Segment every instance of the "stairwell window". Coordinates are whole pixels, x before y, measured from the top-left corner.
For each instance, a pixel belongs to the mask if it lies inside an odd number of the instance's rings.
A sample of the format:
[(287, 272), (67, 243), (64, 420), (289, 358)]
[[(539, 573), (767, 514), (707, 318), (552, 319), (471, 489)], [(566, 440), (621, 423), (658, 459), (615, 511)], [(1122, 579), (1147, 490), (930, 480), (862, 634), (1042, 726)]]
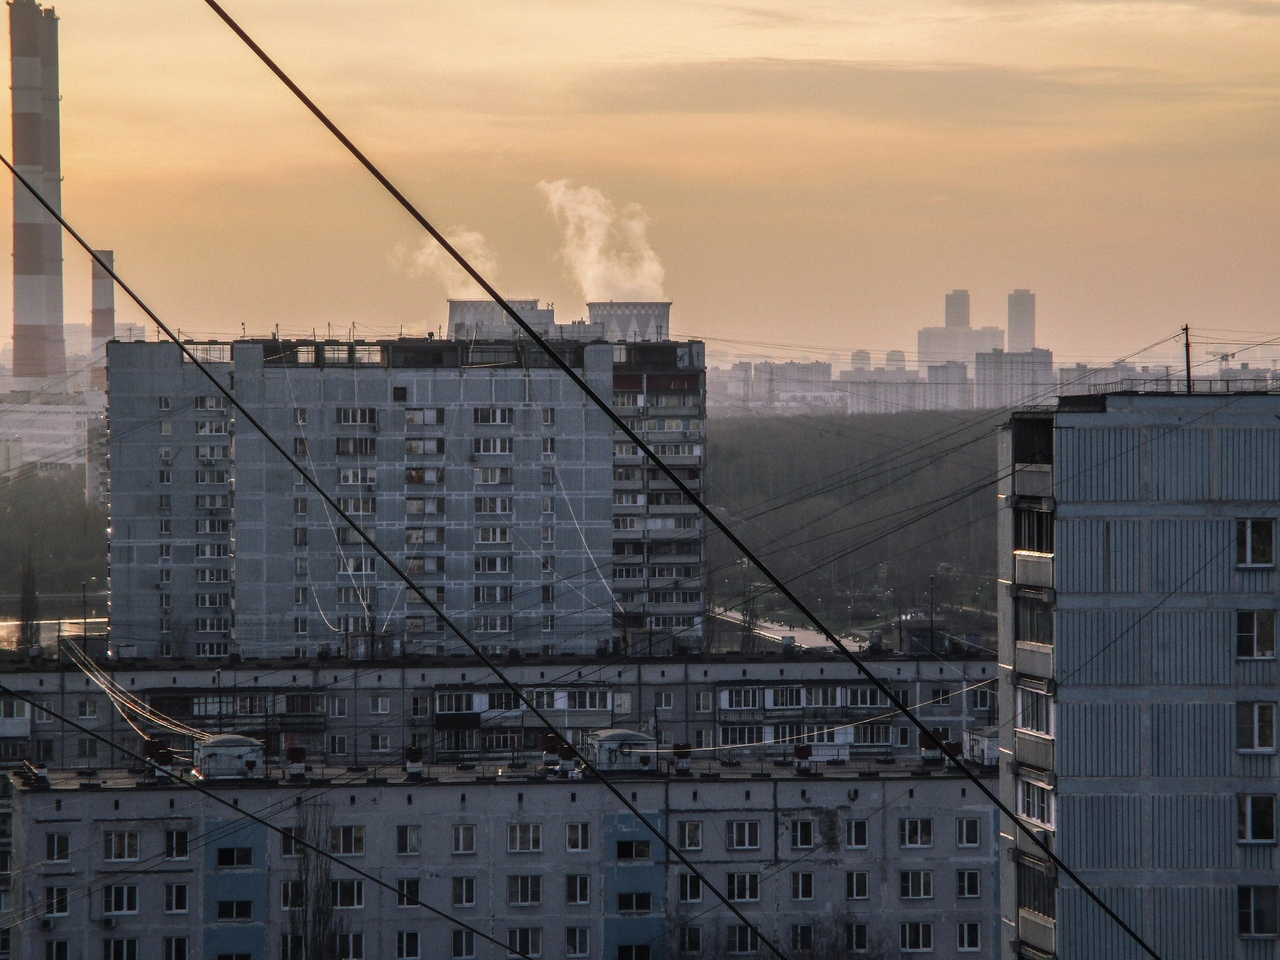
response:
[(1271, 610), (1237, 611), (1236, 656), (1240, 659), (1275, 659), (1275, 611)]
[(1237, 841), (1242, 844), (1250, 844), (1259, 843), (1274, 844), (1276, 840), (1276, 795), (1237, 795), (1238, 822), (1237, 831)]
[(1274, 519), (1241, 519), (1236, 521), (1236, 565), (1242, 567), (1275, 567), (1274, 531)]
[(1278, 917), (1278, 888), (1274, 886), (1239, 886), (1238, 891), (1238, 931), (1241, 937), (1274, 937), (1280, 934), (1280, 917)]
[(1236, 704), (1237, 750), (1241, 752), (1275, 752), (1275, 704), (1264, 702), (1242, 702)]

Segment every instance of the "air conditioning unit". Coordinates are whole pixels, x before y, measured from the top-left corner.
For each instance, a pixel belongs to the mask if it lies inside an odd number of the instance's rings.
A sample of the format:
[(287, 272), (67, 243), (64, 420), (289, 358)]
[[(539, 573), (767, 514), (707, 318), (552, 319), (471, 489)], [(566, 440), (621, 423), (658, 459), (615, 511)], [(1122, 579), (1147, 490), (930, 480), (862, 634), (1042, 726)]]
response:
[(376, 485), (372, 484), (368, 484), (364, 487), (366, 492), (376, 492)]
[(40, 919), (40, 926), (42, 930), (52, 930), (54, 927), (54, 923), (52, 919), (46, 917)]
[(104, 929), (114, 929), (116, 925), (116, 919), (113, 917), (104, 917), (101, 922)]
[(170, 458), (161, 458), (161, 464), (167, 466), (171, 465), (172, 461)]

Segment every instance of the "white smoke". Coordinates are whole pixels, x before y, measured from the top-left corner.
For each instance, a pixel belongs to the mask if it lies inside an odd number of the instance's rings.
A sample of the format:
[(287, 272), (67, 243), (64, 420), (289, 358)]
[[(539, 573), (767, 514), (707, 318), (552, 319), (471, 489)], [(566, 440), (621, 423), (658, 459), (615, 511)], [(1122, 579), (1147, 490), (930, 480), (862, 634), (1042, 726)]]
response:
[[(397, 247), (393, 258), (399, 268), (413, 275), (433, 274), (441, 284), (450, 299), (473, 298), (484, 294), (481, 289), (433, 237), (425, 237), (416, 248)], [(460, 227), (452, 227), (444, 232), (448, 240), (486, 280), (492, 282), (497, 266), (496, 257), (483, 235), (476, 231)]]
[(648, 218), (638, 204), (628, 204), (620, 210), (600, 190), (587, 186), (574, 187), (567, 179), (541, 182), (536, 185), (547, 199), (553, 215), (563, 225), (565, 233), (562, 256), (587, 301), (619, 300), (624, 301), (662, 300), (665, 270), (646, 238)]

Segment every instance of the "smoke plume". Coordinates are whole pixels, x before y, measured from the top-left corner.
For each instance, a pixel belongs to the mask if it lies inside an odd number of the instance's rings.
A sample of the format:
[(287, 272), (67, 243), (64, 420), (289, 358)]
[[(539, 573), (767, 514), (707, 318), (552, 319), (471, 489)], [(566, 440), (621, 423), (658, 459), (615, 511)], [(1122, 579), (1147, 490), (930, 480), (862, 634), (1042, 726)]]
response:
[(541, 181), (536, 185), (546, 198), (554, 216), (562, 224), (565, 234), (562, 256), (587, 301), (629, 300), (662, 300), (665, 270), (646, 238), (648, 218), (638, 204), (628, 204), (620, 210), (600, 190), (587, 186), (576, 187), (563, 180)]
[[(450, 299), (465, 299), (484, 295), (478, 285), (432, 237), (425, 237), (416, 248), (398, 247), (395, 256), (398, 266), (413, 275), (432, 274), (440, 282)], [(460, 227), (454, 227), (445, 231), (446, 238), (471, 264), (483, 276), (492, 282), (497, 266), (496, 257), (483, 235), (476, 231)]]

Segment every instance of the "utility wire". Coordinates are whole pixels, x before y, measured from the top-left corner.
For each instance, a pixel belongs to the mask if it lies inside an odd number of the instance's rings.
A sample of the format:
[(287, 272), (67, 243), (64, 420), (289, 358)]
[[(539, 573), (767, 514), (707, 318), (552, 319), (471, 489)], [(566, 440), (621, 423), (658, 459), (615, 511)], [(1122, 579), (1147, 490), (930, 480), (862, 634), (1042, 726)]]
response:
[[(831, 631), (787, 585), (713, 512), (691, 488), (586, 381), (511, 305), (314, 102), (215, 0), (204, 0), (209, 7), (235, 33), (426, 232), (430, 234), (456, 262), (577, 387), (697, 506), (702, 514), (729, 539), (838, 650), (889, 699), (890, 703), (924, 734), (931, 735), (929, 729), (863, 661)], [(1090, 897), (1152, 960), (1162, 960), (1146, 941), (1086, 884), (972, 771), (945, 746), (942, 754), (1015, 824), (1019, 830)], [(694, 872), (698, 872), (682, 853), (652, 826), (648, 825), (671, 852)], [(710, 888), (748, 927), (756, 928), (717, 888)], [(783, 956), (770, 939), (759, 937), (779, 959)], [(494, 664), (475, 646), (475, 651), (489, 667), (501, 676)], [(613, 787), (612, 792), (640, 817), (620, 791)], [(526, 699), (515, 684), (510, 685), (522, 700)], [(382, 551), (369, 539), (370, 545), (381, 555)], [(540, 720), (542, 714), (527, 701)], [(288, 456), (282, 447), (275, 444), (282, 455)]]

